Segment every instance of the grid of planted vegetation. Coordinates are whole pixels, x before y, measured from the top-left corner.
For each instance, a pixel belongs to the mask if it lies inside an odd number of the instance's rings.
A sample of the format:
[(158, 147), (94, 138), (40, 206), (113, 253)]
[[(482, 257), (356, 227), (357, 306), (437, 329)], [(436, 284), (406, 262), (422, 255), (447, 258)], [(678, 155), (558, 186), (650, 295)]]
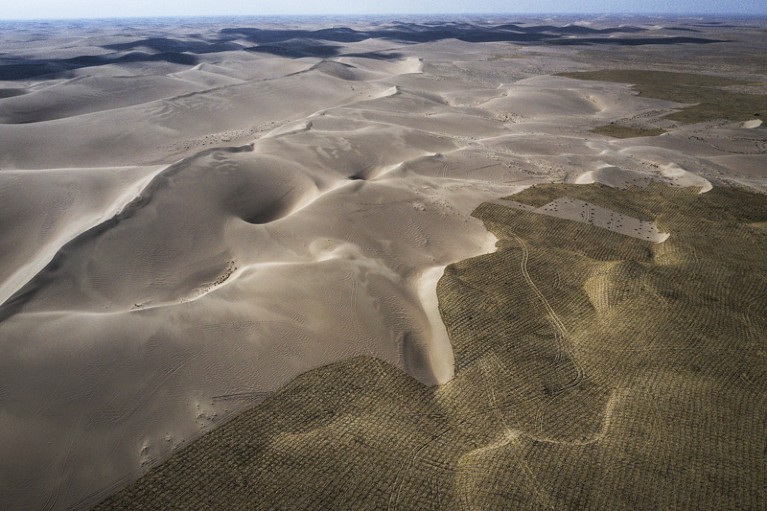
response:
[(485, 203), (473, 213), (499, 238), (498, 251), (449, 266), (437, 287), (441, 311), (455, 350), (457, 377), (444, 387), (426, 388), (393, 367), (372, 358), (356, 358), (306, 373), (260, 405), (202, 438), (95, 509), (421, 510), (456, 509), (648, 509), (766, 509), (767, 501), (767, 201), (764, 195), (718, 187), (707, 193), (655, 184), (644, 188), (610, 189), (596, 185), (540, 185), (514, 196), (514, 200), (537, 206), (564, 195), (655, 222), (672, 237), (658, 245), (580, 223)]
[[(665, 116), (663, 118), (686, 124), (712, 121), (716, 120), (743, 121), (758, 119), (767, 114), (767, 96), (764, 92), (764, 84), (753, 84), (718, 76), (660, 71), (621, 69), (603, 69), (605, 70), (564, 73), (560, 75), (577, 79), (627, 83), (631, 84), (640, 96), (687, 104), (687, 106)], [(665, 130), (655, 127), (629, 126), (618, 123), (611, 123), (592, 130), (597, 133), (618, 138), (626, 138), (661, 135)], [(737, 90), (738, 86), (753, 86), (762, 93), (749, 93)]]

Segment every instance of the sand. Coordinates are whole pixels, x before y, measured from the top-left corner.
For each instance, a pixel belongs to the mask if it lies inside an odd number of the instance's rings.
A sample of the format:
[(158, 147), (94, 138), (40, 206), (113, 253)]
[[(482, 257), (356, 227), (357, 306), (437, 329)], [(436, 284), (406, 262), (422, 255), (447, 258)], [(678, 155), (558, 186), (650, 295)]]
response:
[[(471, 213), (479, 205), (546, 182), (646, 184), (652, 180), (704, 190), (713, 183), (738, 183), (763, 191), (764, 129), (750, 120), (692, 125), (665, 123), (665, 136), (618, 139), (591, 132), (600, 125), (629, 118), (660, 119), (683, 104), (637, 96), (629, 85), (552, 76), (558, 72), (591, 69), (602, 62), (571, 47), (569, 31), (554, 37), (541, 20), (528, 20), (524, 40), (494, 38), (492, 30), (439, 35), (427, 30), (381, 35), (368, 23), (352, 25), (366, 36), (348, 37), (340, 32), (296, 35), (276, 49), (257, 32), (221, 32), (232, 24), (197, 21), (188, 25), (150, 24), (22, 25), (1, 33), (5, 53), (0, 60), (0, 416), (0, 505), (3, 509), (84, 508), (132, 480), (179, 448), (311, 369), (361, 355), (371, 355), (399, 367), (427, 385), (447, 383), (455, 373), (453, 350), (437, 309), (436, 284), (447, 264), (494, 251), (495, 240)], [(647, 63), (647, 50), (635, 50), (635, 22), (612, 34), (609, 49)], [(622, 233), (662, 242), (666, 233), (649, 218), (624, 217)], [(646, 40), (658, 52), (718, 52), (713, 42)], [(609, 227), (610, 211), (602, 208), (593, 223)], [(571, 204), (565, 218), (578, 221), (583, 204)], [(311, 31), (326, 27), (296, 21), (292, 28)], [(658, 28), (640, 37), (677, 37)], [(537, 209), (548, 214), (566, 207), (556, 202)], [(698, 36), (717, 40), (725, 29), (713, 29)], [(250, 21), (242, 27), (276, 28)], [(544, 33), (548, 44), (529, 42)]]

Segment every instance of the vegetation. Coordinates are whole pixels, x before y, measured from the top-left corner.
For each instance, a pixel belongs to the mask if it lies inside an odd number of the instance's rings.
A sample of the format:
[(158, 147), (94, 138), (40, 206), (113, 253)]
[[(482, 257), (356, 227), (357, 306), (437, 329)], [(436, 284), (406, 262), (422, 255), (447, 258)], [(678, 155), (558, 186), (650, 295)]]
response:
[(599, 134), (619, 138), (625, 138), (648, 137), (658, 136), (667, 132), (663, 129), (657, 128), (644, 128), (624, 126), (619, 124), (612, 123), (598, 127), (590, 131)]
[(682, 123), (695, 123), (723, 119), (734, 121), (743, 121), (767, 115), (767, 94), (750, 94), (736, 91), (726, 87), (748, 85), (744, 82), (716, 76), (659, 71), (612, 69), (606, 69), (597, 71), (562, 73), (561, 76), (579, 79), (626, 83), (631, 83), (640, 96), (677, 102), (691, 105), (664, 117)]

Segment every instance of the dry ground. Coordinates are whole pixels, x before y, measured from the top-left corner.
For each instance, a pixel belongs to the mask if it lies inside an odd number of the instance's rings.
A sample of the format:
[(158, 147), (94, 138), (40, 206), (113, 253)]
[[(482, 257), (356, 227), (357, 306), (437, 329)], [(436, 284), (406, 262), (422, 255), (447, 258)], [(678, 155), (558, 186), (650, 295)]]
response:
[[(759, 195), (730, 195), (729, 186), (766, 192), (767, 130), (751, 119), (727, 118), (730, 98), (765, 98), (767, 39), (763, 22), (743, 19), (707, 24), (698, 19), (623, 18), (342, 20), (345, 26), (329, 28), (329, 20), (237, 19), (0, 22), (0, 432), (0, 509), (85, 509), (125, 486), (241, 412), (249, 413), (151, 474), (145, 505), (170, 497), (177, 504), (249, 497), (261, 507), (351, 499), (382, 507), (478, 505), (492, 493), (530, 505), (593, 504), (612, 497), (611, 477), (638, 481), (627, 496), (645, 493), (645, 505), (668, 506), (671, 484), (700, 497), (703, 505), (758, 504), (758, 439), (749, 444), (759, 418), (760, 351), (764, 281), (761, 212), (748, 222), (741, 206), (758, 202)], [(502, 198), (543, 183), (646, 185), (653, 181), (677, 186), (628, 193), (590, 187), (538, 187), (519, 196), (540, 206), (539, 215)], [(669, 118), (698, 110), (708, 104), (705, 123)], [(629, 138), (601, 135), (599, 126), (618, 126)], [(173, 466), (202, 479), (175, 479)], [(742, 494), (718, 493), (726, 480)], [(711, 188), (700, 198), (681, 187)], [(730, 262), (697, 266), (715, 256)], [(254, 405), (289, 384), (259, 409)], [(603, 476), (605, 490), (587, 485)], [(131, 508), (130, 491), (117, 499)], [(710, 498), (698, 487), (709, 479)]]

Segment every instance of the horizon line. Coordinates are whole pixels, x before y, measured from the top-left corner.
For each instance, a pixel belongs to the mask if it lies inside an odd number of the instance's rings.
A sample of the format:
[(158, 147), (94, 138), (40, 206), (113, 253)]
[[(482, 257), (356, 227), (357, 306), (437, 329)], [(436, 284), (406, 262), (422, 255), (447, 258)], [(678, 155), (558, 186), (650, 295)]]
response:
[(717, 12), (571, 12), (424, 12), (422, 13), (294, 13), (270, 14), (184, 14), (136, 15), (77, 17), (34, 17), (0, 18), (0, 22), (85, 21), (135, 20), (148, 19), (199, 19), (222, 18), (293, 18), (297, 17), (312, 18), (326, 18), (330, 17), (349, 18), (375, 17), (379, 18), (386, 17), (390, 18), (420, 16), (510, 16), (533, 17), (555, 17), (559, 16), (578, 17), (672, 17), (684, 18), (699, 17), (718, 17), (756, 19), (767, 18), (767, 13)]

